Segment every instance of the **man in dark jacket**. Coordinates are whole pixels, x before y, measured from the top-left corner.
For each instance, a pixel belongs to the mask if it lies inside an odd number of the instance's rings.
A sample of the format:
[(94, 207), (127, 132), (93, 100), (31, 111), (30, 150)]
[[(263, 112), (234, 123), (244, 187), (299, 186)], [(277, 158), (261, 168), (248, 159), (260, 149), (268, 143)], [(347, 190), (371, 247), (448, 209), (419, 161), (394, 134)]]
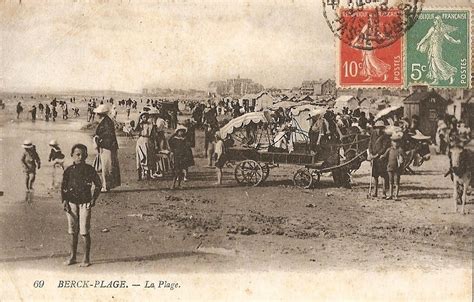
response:
[(101, 104), (95, 109), (95, 113), (97, 113), (100, 121), (98, 126), (97, 126), (95, 138), (99, 150), (102, 172), (102, 192), (106, 192), (121, 185), (121, 180), (119, 163), (118, 158), (118, 143), (116, 138), (114, 121), (107, 115), (110, 110), (109, 106), (105, 104)]
[[(384, 131), (385, 126), (382, 120), (378, 120), (371, 131), (368, 152), (369, 150), (368, 159), (372, 161), (372, 170), (371, 174), (374, 179), (374, 193), (371, 195), (376, 198), (378, 194), (378, 181), (380, 176), (383, 180), (383, 196), (386, 197), (386, 192), (388, 188), (388, 181), (387, 164), (387, 160), (379, 157), (384, 154), (389, 147), (390, 149), (391, 142), (390, 138)], [(369, 192), (370, 195), (372, 192)]]

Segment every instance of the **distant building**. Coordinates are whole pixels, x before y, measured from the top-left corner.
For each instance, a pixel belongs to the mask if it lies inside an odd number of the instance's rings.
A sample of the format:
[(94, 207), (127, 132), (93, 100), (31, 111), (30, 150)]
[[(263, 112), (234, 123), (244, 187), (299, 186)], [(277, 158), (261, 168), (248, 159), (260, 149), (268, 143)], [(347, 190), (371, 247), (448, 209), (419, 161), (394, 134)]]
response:
[(208, 84), (208, 91), (220, 95), (236, 95), (241, 96), (247, 94), (255, 94), (260, 92), (264, 90), (264, 86), (258, 83), (253, 82), (251, 79), (244, 79), (239, 76), (234, 79), (229, 79), (225, 81), (214, 81)]
[(269, 88), (265, 89), (267, 92), (273, 96), (276, 96), (282, 93), (282, 89), (274, 87)]
[(152, 97), (159, 97), (163, 98), (168, 97), (191, 97), (202, 96), (206, 93), (204, 91), (193, 89), (175, 89), (173, 90), (169, 88), (153, 88), (147, 87), (149, 88), (143, 88), (142, 90), (142, 94), (145, 95)]
[(210, 82), (208, 86), (208, 92), (211, 93), (219, 95), (225, 95), (226, 93), (226, 81), (212, 81), (214, 82)]
[(312, 95), (334, 95), (336, 92), (336, 85), (335, 81), (328, 79), (329, 80), (307, 81), (303, 81), (300, 90), (301, 94)]
[(302, 94), (311, 95), (314, 93), (314, 86), (319, 82), (317, 81), (303, 81), (300, 90)]
[(324, 81), (321, 85), (320, 91), (319, 88), (315, 87), (315, 95), (335, 95), (336, 91), (336, 82), (333, 80), (329, 80), (331, 79)]

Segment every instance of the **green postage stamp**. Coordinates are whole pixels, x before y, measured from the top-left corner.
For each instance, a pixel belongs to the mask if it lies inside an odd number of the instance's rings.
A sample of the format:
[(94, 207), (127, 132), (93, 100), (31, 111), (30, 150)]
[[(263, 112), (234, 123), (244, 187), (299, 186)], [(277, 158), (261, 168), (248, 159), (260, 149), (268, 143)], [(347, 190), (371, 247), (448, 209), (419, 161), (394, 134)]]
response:
[(470, 28), (470, 10), (466, 9), (451, 9), (435, 10), (427, 9), (422, 12), (414, 25), (406, 34), (406, 80), (407, 86), (416, 85), (429, 85), (433, 87), (460, 88), (469, 88), (471, 83)]

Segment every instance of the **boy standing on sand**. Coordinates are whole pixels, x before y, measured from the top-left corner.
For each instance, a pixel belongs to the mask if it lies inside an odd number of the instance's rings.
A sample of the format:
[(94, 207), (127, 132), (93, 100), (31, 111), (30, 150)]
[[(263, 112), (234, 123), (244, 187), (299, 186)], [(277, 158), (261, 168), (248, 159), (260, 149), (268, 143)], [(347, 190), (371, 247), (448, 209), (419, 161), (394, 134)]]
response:
[[(65, 265), (71, 265), (76, 263), (76, 255), (79, 232), (84, 240), (84, 257), (80, 267), (88, 267), (90, 264), (90, 252), (91, 244), (90, 229), (91, 209), (94, 205), (100, 193), (102, 186), (100, 178), (93, 167), (85, 163), (87, 156), (87, 147), (82, 144), (75, 144), (71, 150), (71, 156), (73, 159), (73, 165), (69, 166), (64, 172), (61, 193), (64, 210), (67, 214), (68, 224), (68, 233), (72, 235), (71, 252), (70, 258), (65, 263)], [(93, 194), (91, 194), (92, 184), (94, 188)]]

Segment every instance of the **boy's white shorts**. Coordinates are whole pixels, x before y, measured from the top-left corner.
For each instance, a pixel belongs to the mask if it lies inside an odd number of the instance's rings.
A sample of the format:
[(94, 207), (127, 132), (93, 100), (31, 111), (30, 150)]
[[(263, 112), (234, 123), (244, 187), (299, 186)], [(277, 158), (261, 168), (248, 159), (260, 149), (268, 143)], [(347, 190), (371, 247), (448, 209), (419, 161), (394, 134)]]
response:
[(91, 208), (87, 208), (87, 204), (76, 204), (69, 202), (71, 210), (70, 212), (66, 213), (68, 221), (68, 234), (74, 234), (78, 232), (82, 235), (88, 235), (90, 231), (91, 212)]

